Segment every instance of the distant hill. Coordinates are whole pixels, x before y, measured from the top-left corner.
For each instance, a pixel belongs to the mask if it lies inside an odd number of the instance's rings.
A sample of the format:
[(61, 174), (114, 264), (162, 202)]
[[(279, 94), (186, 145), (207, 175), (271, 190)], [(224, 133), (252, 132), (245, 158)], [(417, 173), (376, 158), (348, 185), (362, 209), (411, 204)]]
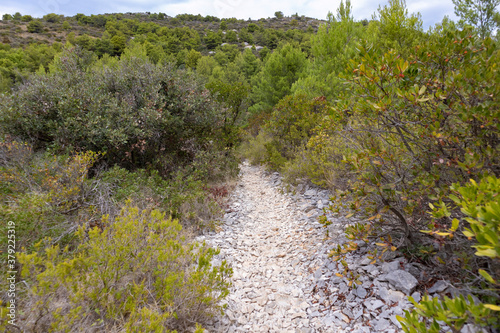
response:
[(95, 15), (88, 16), (80, 14), (71, 17), (54, 14), (48, 14), (41, 18), (35, 18), (29, 15), (6, 14), (0, 22), (0, 41), (4, 44), (8, 44), (12, 47), (22, 47), (32, 43), (39, 43), (52, 44), (56, 42), (64, 43), (70, 38), (76, 38), (80, 36), (87, 35), (93, 38), (104, 38), (109, 37), (106, 33), (113, 35), (110, 31), (112, 26), (127, 27), (120, 31), (127, 37), (155, 32), (163, 27), (171, 29), (182, 28), (189, 28), (199, 33), (200, 37), (204, 37), (207, 31), (219, 32), (223, 40), (228, 31), (234, 31), (238, 35), (242, 32), (243, 36), (237, 36), (237, 40), (232, 39), (231, 43), (248, 42), (248, 34), (253, 38), (253, 42), (257, 41), (272, 49), (273, 43), (260, 36), (270, 29), (285, 33), (290, 30), (296, 30), (309, 33), (316, 32), (319, 26), (324, 21), (297, 15), (280, 18), (264, 18), (257, 20), (242, 20), (233, 18), (221, 19), (216, 17), (187, 14), (182, 14), (172, 17), (162, 13), (147, 13), (122, 13)]

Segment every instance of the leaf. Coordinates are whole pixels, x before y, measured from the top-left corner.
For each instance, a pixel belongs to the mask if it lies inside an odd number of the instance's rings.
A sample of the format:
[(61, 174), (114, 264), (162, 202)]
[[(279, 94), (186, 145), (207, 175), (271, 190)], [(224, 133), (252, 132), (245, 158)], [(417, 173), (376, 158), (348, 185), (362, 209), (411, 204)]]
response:
[(481, 277), (482, 276), (489, 282), (493, 284), (497, 283), (496, 282), (487, 272), (481, 269), (480, 268), (478, 272), (480, 273)]
[(387, 247), (388, 245), (384, 243), (374, 243), (377, 245), (383, 247)]
[(347, 215), (346, 214), (345, 218), (349, 218), (353, 216), (354, 214), (355, 213), (351, 213)]
[(493, 258), (496, 257), (497, 254), (495, 250), (493, 249), (484, 249), (480, 250), (479, 249), (476, 253), (475, 251), (475, 255), (480, 256), (485, 256)]
[(492, 310), (496, 311), (500, 311), (500, 306), (491, 304), (484, 304), (484, 308), (485, 307)]
[(391, 247), (391, 251), (393, 251), (393, 252), (397, 250), (397, 247), (393, 246)]
[(335, 273), (336, 276), (342, 278), (343, 276), (343, 275), (339, 273)]
[(425, 85), (423, 85), (420, 89), (418, 93), (419, 95), (423, 95), (421, 94), (425, 93), (426, 89), (427, 89)]
[(459, 225), (459, 220), (455, 218), (452, 221), (452, 225), (451, 229), (452, 231), (456, 231)]

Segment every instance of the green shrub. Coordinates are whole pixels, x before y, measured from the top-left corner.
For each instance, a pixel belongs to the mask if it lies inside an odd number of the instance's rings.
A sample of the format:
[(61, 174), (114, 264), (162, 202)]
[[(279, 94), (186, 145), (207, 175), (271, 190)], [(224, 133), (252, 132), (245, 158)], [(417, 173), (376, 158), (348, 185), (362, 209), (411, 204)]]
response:
[[(72, 156), (49, 156), (45, 154), (34, 154), (31, 147), (26, 144), (8, 139), (0, 142), (0, 217), (6, 221), (14, 221), (16, 225), (16, 237), (18, 248), (25, 247), (30, 248), (44, 237), (52, 237), (67, 243), (76, 227), (84, 220), (90, 220), (96, 215), (96, 210), (90, 203), (94, 194), (91, 192), (92, 182), (87, 179), (88, 170), (100, 156), (91, 152), (76, 154)], [(6, 242), (6, 234), (1, 236), (0, 240)], [(107, 203), (102, 199), (102, 206)], [(97, 212), (100, 217), (104, 212)]]
[(264, 131), (266, 130), (261, 130), (256, 137), (250, 135), (245, 139), (243, 141), (238, 148), (237, 152), (240, 157), (244, 159), (248, 159), (250, 163), (256, 165), (260, 165), (264, 163), (266, 159), (266, 146), (271, 140), (269, 135)]
[[(496, 173), (499, 159), (498, 140), (498, 70), (496, 65), (500, 53), (488, 38), (482, 43), (466, 31), (451, 34), (431, 36), (428, 41), (415, 49), (415, 53), (406, 60), (392, 51), (382, 54), (376, 48), (362, 49), (360, 62), (353, 61), (344, 76), (350, 85), (351, 92), (341, 97), (333, 112), (334, 117), (344, 115), (340, 120), (330, 119), (322, 126), (336, 129), (330, 135), (334, 138), (343, 138), (345, 150), (345, 160), (352, 172), (349, 188), (341, 200), (353, 213), (389, 230), (395, 240), (391, 246), (399, 247), (431, 240), (418, 233), (430, 221), (426, 211), (429, 203), (442, 201), (446, 203), (450, 185), (456, 182), (463, 184), (470, 178), (478, 179), (485, 175)], [(458, 268), (453, 259), (446, 264), (447, 269)], [(438, 222), (450, 226), (451, 220), (445, 218)], [(453, 251), (464, 248), (458, 244), (451, 244)], [(461, 268), (456, 273), (464, 273)]]
[(274, 108), (269, 118), (266, 122), (265, 129), (271, 139), (265, 146), (267, 155), (266, 160), (267, 164), (273, 169), (281, 169), (288, 160), (293, 159), (296, 154), (305, 147), (309, 139), (313, 135), (313, 131), (320, 119), (325, 116), (327, 108), (327, 104), (324, 98), (309, 99), (306, 95), (294, 95), (283, 98)]
[[(476, 293), (481, 297), (481, 301), (476, 301), (469, 295), (466, 300), (462, 295), (453, 299), (445, 298), (441, 301), (437, 297), (430, 300), (427, 295), (419, 304), (410, 299), (416, 307), (412, 312), (405, 311), (405, 317), (397, 317), (403, 326), (404, 332), (441, 332), (441, 326), (438, 321), (444, 323), (451, 328), (453, 332), (459, 332), (465, 324), (470, 323), (485, 327), (493, 327), (500, 328), (500, 253), (499, 249), (500, 229), (500, 179), (493, 177), (485, 177), (478, 183), (472, 180), (465, 187), (455, 183), (451, 189), (453, 193), (449, 196), (467, 217), (463, 219), (467, 227), (460, 228), (459, 219), (454, 219), (451, 228), (447, 230), (438, 230), (434, 228), (425, 232), (444, 237), (455, 238), (461, 236), (456, 232), (459, 228), (463, 230), (464, 235), (475, 240), (476, 256), (489, 258), (488, 264), (477, 272), (482, 278), (482, 290), (471, 288), (471, 293)], [(434, 208), (432, 214), (436, 217), (449, 214), (448, 209), (444, 205), (440, 208)]]
[(232, 152), (219, 142), (226, 142), (225, 136), (233, 135), (223, 131), (223, 114), (219, 111), (220, 105), (214, 101), (210, 94), (194, 76), (186, 72), (174, 71), (168, 66), (153, 65), (140, 54), (127, 54), (116, 62), (111, 62), (109, 66), (98, 64), (92, 65), (93, 59), (87, 52), (74, 48), (64, 52), (54, 63), (48, 75), (35, 75), (2, 103), (0, 124), (4, 132), (34, 142), (36, 149), (50, 147), (56, 152), (77, 151), (100, 151), (105, 153), (103, 160), (110, 165), (116, 164), (129, 169), (148, 167), (159, 171), (163, 177), (190, 164), (204, 151), (223, 151), (228, 156)]
[(58, 246), (42, 249), (30, 254), (19, 254), (19, 260), (23, 266), (22, 276), (28, 280), (31, 286), (25, 305), (26, 316), (22, 322), (26, 331), (66, 332), (94, 327), (97, 331), (108, 332), (124, 328), (128, 332), (183, 330), (197, 322), (200, 323), (222, 310), (218, 303), (227, 296), (231, 272), (224, 260), (220, 266), (212, 266), (212, 258), (218, 251), (197, 243), (189, 243), (183, 236), (180, 224), (175, 220), (165, 218), (165, 214), (157, 210), (143, 211), (127, 205), (113, 221), (104, 216), (102, 222), (104, 229), (95, 228), (91, 229), (80, 228), (78, 235), (82, 243), (76, 252), (61, 251)]
[(197, 232), (205, 228), (213, 228), (223, 213), (223, 202), (218, 202), (210, 193), (210, 188), (207, 183), (199, 180), (194, 172), (186, 172), (178, 171), (168, 180), (164, 179), (155, 170), (149, 171), (142, 169), (131, 171), (116, 166), (100, 174), (99, 179), (111, 189), (111, 195), (114, 201), (119, 204), (129, 200), (135, 205), (142, 209), (160, 209), (179, 221), (185, 228), (192, 229)]

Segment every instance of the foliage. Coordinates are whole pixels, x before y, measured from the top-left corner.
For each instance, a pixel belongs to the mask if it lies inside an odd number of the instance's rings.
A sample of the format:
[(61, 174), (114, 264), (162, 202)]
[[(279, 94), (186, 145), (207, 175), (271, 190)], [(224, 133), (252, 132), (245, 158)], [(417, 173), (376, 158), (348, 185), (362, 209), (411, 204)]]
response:
[[(461, 295), (453, 299), (445, 298), (441, 301), (436, 297), (431, 300), (427, 295), (419, 304), (411, 300), (417, 308), (410, 312), (405, 310), (405, 317), (398, 318), (406, 332), (441, 332), (441, 326), (438, 322), (443, 322), (455, 332), (459, 332), (466, 323), (471, 322), (479, 326), (500, 327), (498, 313), (500, 309), (500, 251), (498, 240), (500, 236), (500, 179), (491, 176), (482, 179), (479, 184), (472, 180), (465, 186), (453, 185), (451, 189), (454, 193), (449, 196), (466, 216), (464, 220), (468, 226), (463, 229), (463, 234), (470, 238), (474, 238), (478, 245), (472, 245), (477, 250), (474, 255), (492, 258), (489, 272), (479, 268), (479, 274), (485, 279), (484, 283), (489, 286), (482, 293), (488, 290), (488, 297), (482, 302), (477, 302), (469, 295), (467, 300)], [(436, 234), (451, 237), (459, 227), (459, 219), (454, 219), (452, 228), (446, 232), (436, 232)], [(433, 215), (438, 216), (447, 213), (445, 207), (433, 210)]]
[(328, 14), (327, 21), (319, 27), (318, 32), (312, 37), (311, 44), (311, 52), (314, 59), (309, 62), (306, 70), (306, 74), (299, 78), (292, 88), (293, 93), (304, 93), (313, 98), (319, 96), (325, 96), (329, 99), (333, 99), (343, 88), (338, 77), (339, 74), (343, 72), (350, 59), (355, 58), (356, 54), (357, 43), (361, 35), (361, 31), (354, 21), (351, 10), (352, 10), (350, 1), (341, 2), (335, 17), (332, 13)]
[(80, 229), (78, 235), (82, 243), (76, 252), (61, 251), (58, 246), (45, 248), (29, 254), (23, 253), (18, 257), (23, 266), (22, 274), (24, 278), (34, 278), (26, 306), (32, 309), (25, 314), (29, 317), (22, 321), (28, 330), (58, 331), (70, 331), (76, 328), (93, 327), (100, 331), (112, 331), (122, 326), (127, 332), (148, 331), (158, 331), (167, 332), (174, 329), (183, 329), (195, 322), (200, 323), (217, 313), (221, 308), (217, 303), (227, 296), (231, 272), (224, 260), (219, 267), (212, 264), (212, 260), (218, 251), (197, 243), (189, 243), (182, 235), (181, 227), (176, 220), (168, 219), (159, 210), (143, 211), (127, 205), (113, 221), (103, 216), (102, 224), (106, 228)]
[(460, 332), (466, 323), (471, 321), (478, 326), (489, 327), (498, 322), (497, 312), (488, 308), (482, 303), (476, 304), (471, 296), (466, 299), (463, 295), (450, 299), (446, 297), (441, 302), (437, 297), (430, 299), (426, 294), (420, 303), (416, 303), (410, 296), (410, 300), (415, 305), (416, 309), (411, 312), (405, 310), (405, 317), (397, 316), (397, 319), (401, 322), (404, 332), (413, 333), (421, 332), (438, 333), (445, 331), (445, 324), (453, 332)]
[(209, 93), (190, 73), (174, 72), (170, 67), (156, 66), (143, 59), (132, 54), (123, 58), (113, 66), (91, 66), (92, 60), (87, 53), (71, 48), (59, 57), (49, 75), (35, 75), (3, 104), (1, 123), (5, 131), (34, 142), (37, 147), (51, 147), (59, 151), (75, 149), (106, 152), (105, 159), (109, 164), (118, 164), (129, 168), (150, 167), (165, 175), (195, 160), (201, 152), (218, 148), (215, 139), (221, 136), (222, 114), (218, 113), (218, 104), (211, 99)]
[(422, 24), (420, 14), (415, 14), (409, 15), (405, 0), (389, 0), (389, 4), (378, 8), (378, 14), (380, 23), (379, 30), (380, 28), (381, 41), (387, 49), (393, 48), (404, 54), (419, 42), (421, 36)]
[(310, 99), (303, 95), (294, 95), (283, 98), (274, 108), (265, 126), (267, 133), (271, 136), (271, 141), (266, 146), (268, 153), (268, 158), (274, 167), (279, 169), (281, 162), (293, 158), (299, 149), (305, 145), (313, 134), (313, 130), (317, 123), (325, 114), (327, 106), (326, 102), (324, 98)]
[[(495, 76), (498, 53), (491, 45), (476, 46), (476, 42), (465, 31), (453, 37), (439, 37), (420, 48), (410, 61), (405, 61), (391, 51), (381, 56), (372, 50), (365, 50), (361, 64), (353, 63), (349, 70), (355, 76), (351, 80), (355, 88), (354, 95), (357, 100), (353, 103), (340, 102), (336, 109), (339, 115), (346, 108), (350, 113), (345, 119), (346, 123), (340, 126), (337, 134), (346, 138), (352, 150), (346, 157), (346, 162), (356, 170), (357, 180), (352, 180), (350, 193), (354, 204), (354, 212), (363, 211), (375, 220), (382, 218), (385, 224), (392, 216), (398, 223), (404, 239), (415, 241), (415, 228), (422, 228), (416, 221), (425, 221), (425, 210), (428, 200), (443, 200), (448, 191), (446, 187), (457, 181), (465, 182), (464, 173), (479, 175), (496, 171), (498, 152), (495, 148), (498, 128), (495, 120), (498, 116), (495, 106), (498, 101), (489, 93), (497, 89), (489, 80)], [(468, 88), (472, 81), (476, 84), (474, 90)]]
[(28, 32), (33, 33), (39, 33), (43, 32), (43, 25), (41, 21), (37, 20), (32, 20), (34, 21), (30, 21), (27, 27)]
[(279, 100), (289, 94), (293, 83), (296, 81), (304, 69), (306, 64), (306, 55), (294, 45), (288, 43), (283, 45), (269, 56), (266, 60), (264, 64), (261, 72), (257, 75), (252, 83), (253, 87), (252, 93), (254, 102), (264, 110), (268, 110), (274, 106)]
[[(98, 159), (99, 155), (91, 152), (76, 154), (72, 156), (59, 156), (35, 155), (31, 146), (21, 142), (8, 139), (0, 142), (0, 177), (1, 183), (0, 192), (1, 218), (7, 221), (16, 221), (16, 240), (19, 248), (24, 247), (31, 249), (33, 245), (45, 237), (52, 237), (56, 243), (68, 244), (71, 240), (71, 235), (78, 225), (86, 222), (90, 223), (101, 215), (111, 211), (104, 209), (100, 212), (92, 206), (95, 197), (101, 189), (87, 179), (88, 170)], [(102, 200), (101, 207), (106, 207), (106, 202)]]
[(460, 17), (462, 22), (476, 27), (479, 31), (481, 38), (484, 38), (491, 35), (494, 29), (499, 26), (499, 22), (496, 21), (495, 16), (499, 14), (496, 9), (500, 4), (500, 0), (452, 0), (455, 7), (455, 14)]

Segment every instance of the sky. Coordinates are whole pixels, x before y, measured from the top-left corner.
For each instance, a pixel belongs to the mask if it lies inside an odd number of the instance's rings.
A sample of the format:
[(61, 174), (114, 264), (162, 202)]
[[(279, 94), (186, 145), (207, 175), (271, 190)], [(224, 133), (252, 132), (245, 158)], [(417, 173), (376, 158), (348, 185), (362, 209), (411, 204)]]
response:
[[(265, 0), (133, 0), (0, 0), (0, 15), (7, 13), (12, 14), (19, 12), (24, 15), (31, 15), (35, 17), (41, 17), (49, 13), (62, 14), (66, 16), (73, 16), (78, 13), (82, 13), (86, 15), (94, 14), (136, 12), (150, 12), (154, 13), (161, 12), (171, 16), (184, 13), (193, 14), (210, 15), (222, 18), (255, 19), (273, 17), (276, 11), (282, 11), (286, 17), (296, 13), (319, 19), (326, 19), (328, 12), (336, 13), (340, 0), (296, 0), (292, 1), (278, 0), (271, 1)], [(406, 0), (407, 6), (410, 13), (421, 12), (424, 30), (441, 21), (445, 15), (455, 20), (453, 0)], [(352, 0), (353, 15), (356, 20), (369, 19), (379, 6), (387, 4), (387, 0)]]

